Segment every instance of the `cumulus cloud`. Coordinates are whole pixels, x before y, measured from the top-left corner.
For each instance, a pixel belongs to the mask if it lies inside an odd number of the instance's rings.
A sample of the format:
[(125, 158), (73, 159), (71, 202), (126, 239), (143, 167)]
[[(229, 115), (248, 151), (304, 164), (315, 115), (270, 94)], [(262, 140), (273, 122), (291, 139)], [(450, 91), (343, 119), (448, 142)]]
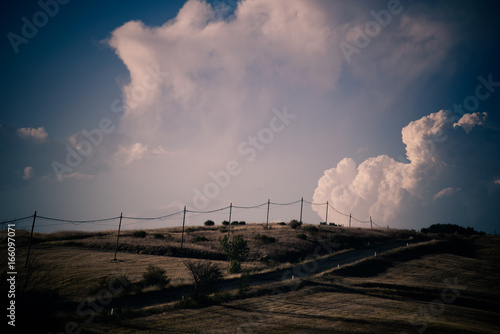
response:
[(231, 19), (222, 19), (206, 1), (191, 0), (186, 2), (175, 18), (159, 27), (149, 27), (139, 21), (130, 21), (113, 31), (108, 43), (128, 68), (131, 81), (122, 88), (126, 98), (123, 104), (124, 118), (119, 127), (129, 136), (129, 146), (135, 142), (156, 146), (162, 144), (169, 152), (174, 148), (206, 156), (211, 161), (235, 152), (235, 143), (242, 141), (242, 134), (262, 124), (269, 116), (273, 108), (280, 108), (290, 102), (291, 93), (301, 90), (314, 90), (324, 92), (336, 86), (342, 70), (342, 59), (337, 56), (337, 36), (332, 30), (329, 20), (319, 5), (298, 0), (282, 1), (247, 0), (239, 2)]
[(121, 146), (115, 156), (126, 164), (130, 164), (134, 161), (163, 155), (167, 153), (161, 146), (151, 149), (148, 148), (148, 146), (141, 143), (136, 143), (127, 147)]
[(458, 127), (462, 127), (468, 134), (472, 129), (472, 128), (479, 125), (483, 125), (485, 120), (487, 116), (486, 112), (481, 113), (477, 112), (469, 114), (466, 114), (461, 117), (458, 122), (454, 124), (454, 126)]
[(44, 127), (34, 128), (26, 127), (28, 128), (19, 128), (17, 131), (18, 136), (22, 138), (29, 139), (33, 139), (37, 141), (42, 142), (46, 141), (48, 137), (48, 135)]
[(443, 189), (434, 195), (433, 199), (435, 200), (443, 197), (450, 196), (460, 191), (460, 188), (457, 188), (449, 187)]
[[(353, 42), (354, 27), (364, 27), (365, 23), (374, 19), (369, 12), (373, 9), (355, 3), (293, 0), (240, 0), (231, 16), (221, 15), (206, 1), (188, 0), (176, 17), (160, 26), (152, 27), (138, 21), (127, 22), (113, 31), (107, 41), (130, 72), (130, 82), (123, 86), (124, 100), (113, 106), (114, 111), (123, 113), (118, 132), (125, 134), (112, 156), (115, 164), (128, 165), (151, 156), (164, 157), (169, 155), (154, 153), (152, 148), (161, 147), (166, 152), (178, 152), (180, 159), (161, 160), (167, 165), (165, 180), (174, 175), (175, 182), (206, 182), (210, 171), (221, 169), (236, 155), (238, 144), (261, 129), (268, 122), (272, 109), (287, 105), (300, 123), (301, 131), (314, 131), (311, 124), (323, 118), (336, 121), (334, 125), (320, 124), (330, 128), (324, 138), (344, 130), (341, 119), (345, 117), (343, 110), (367, 119), (385, 111), (414, 80), (439, 68), (453, 41), (448, 25), (418, 12), (404, 10), (391, 18), (391, 23), (376, 36), (348, 64), (339, 46), (343, 42)], [(353, 159), (344, 161), (337, 167), (353, 179), (333, 177), (336, 171), (331, 172), (331, 187), (345, 202), (345, 208), (352, 208), (351, 199), (362, 215), (374, 214), (383, 219), (395, 214), (389, 210), (411, 194), (416, 195), (419, 176), (424, 169), (416, 167), (428, 161), (429, 139), (438, 140), (440, 124), (435, 124), (436, 129), (426, 129), (427, 133), (409, 127), (403, 139), (409, 143), (408, 156), (412, 163), (410, 167), (387, 156), (372, 158), (357, 166)], [(270, 159), (268, 170), (279, 170), (293, 147), (300, 147), (314, 155), (300, 137), (284, 131), (278, 137), (286, 136), (286, 144), (278, 155)], [(427, 122), (436, 123), (433, 115)], [(370, 91), (362, 96), (358, 95), (360, 91)]]
[[(473, 131), (466, 134), (456, 131), (456, 127), (468, 128), (472, 122), (453, 122), (453, 114), (443, 110), (412, 122), (402, 129), (402, 140), (406, 147), (406, 155), (409, 163), (401, 162), (385, 155), (370, 158), (357, 165), (353, 159), (348, 158), (342, 159), (334, 168), (327, 170), (319, 180), (312, 199), (316, 202), (328, 201), (340, 211), (367, 220), (370, 216), (382, 226), (389, 225), (398, 227), (423, 226), (435, 221), (436, 214), (450, 221), (451, 217), (464, 224), (480, 223), (481, 217), (490, 214), (493, 209), (489, 204), (493, 198), (498, 198), (500, 194), (488, 192), (489, 182), (499, 171), (497, 166), (487, 157), (495, 152), (495, 146), (486, 141), (478, 143), (478, 137), (472, 137)], [(440, 206), (433, 201), (454, 195), (460, 193), (452, 209)], [(321, 208), (311, 206), (323, 219), (325, 214)], [(497, 138), (499, 133), (495, 132), (489, 135)], [(473, 120), (475, 116), (463, 116)], [(483, 120), (474, 124), (482, 125)]]
[(24, 180), (28, 180), (31, 179), (34, 174), (34, 170), (33, 167), (29, 166), (28, 166), (24, 168), (22, 179)]
[(62, 175), (63, 179), (68, 179), (85, 180), (92, 180), (95, 176), (96, 175), (91, 175), (79, 172), (72, 172), (74, 173), (66, 174)]

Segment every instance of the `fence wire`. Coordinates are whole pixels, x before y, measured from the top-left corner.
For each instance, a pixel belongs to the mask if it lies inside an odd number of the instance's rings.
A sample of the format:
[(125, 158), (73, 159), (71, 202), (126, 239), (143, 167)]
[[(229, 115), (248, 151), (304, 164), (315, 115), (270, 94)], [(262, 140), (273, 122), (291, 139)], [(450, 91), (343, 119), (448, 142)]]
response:
[(319, 206), (324, 205), (341, 215), (349, 218), (359, 223), (374, 225), (379, 228), (383, 227), (374, 222), (370, 216), (370, 220), (362, 220), (353, 216), (349, 213), (341, 212), (328, 202), (321, 203), (317, 203), (305, 200), (303, 198), (295, 201), (284, 203), (273, 202), (269, 200), (263, 203), (251, 206), (245, 206), (231, 205), (220, 208), (211, 210), (188, 210), (185, 206), (184, 210), (161, 216), (153, 217), (143, 217), (123, 216), (123, 215), (107, 218), (88, 220), (82, 220), (64, 219), (44, 216), (35, 214), (28, 216), (5, 221), (0, 223), (2, 230), (9, 225), (15, 224), (19, 228), (30, 227), (30, 222), (33, 218), (53, 223), (42, 224), (43, 227), (56, 226), (61, 226), (70, 224), (76, 226), (88, 224), (92, 224), (100, 226), (115, 226), (108, 223), (114, 221), (123, 221), (123, 225), (135, 225), (153, 221), (161, 221), (179, 219), (188, 214), (187, 218), (197, 217), (203, 215), (211, 214), (234, 209), (233, 213), (237, 213), (246, 210), (256, 209), (274, 206), (282, 207), (300, 204), (301, 208), (301, 215), (304, 203), (314, 206)]

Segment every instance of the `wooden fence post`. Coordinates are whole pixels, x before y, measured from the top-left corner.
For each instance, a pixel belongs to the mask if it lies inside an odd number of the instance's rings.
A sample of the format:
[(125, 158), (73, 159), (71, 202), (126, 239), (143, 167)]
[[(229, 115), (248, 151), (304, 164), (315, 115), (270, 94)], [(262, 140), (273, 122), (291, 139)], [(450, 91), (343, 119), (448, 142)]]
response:
[(123, 215), (123, 213), (120, 214), (119, 227), (117, 237), (116, 245), (115, 250), (114, 259), (116, 262), (116, 258), (119, 244), (119, 240), (121, 228), (122, 219)]
[(29, 259), (31, 245), (34, 228), (37, 215), (37, 213), (35, 210), (33, 217), (31, 232), (29, 241), (28, 246), (27, 256), (26, 259), (25, 264), (25, 268), (27, 268)]

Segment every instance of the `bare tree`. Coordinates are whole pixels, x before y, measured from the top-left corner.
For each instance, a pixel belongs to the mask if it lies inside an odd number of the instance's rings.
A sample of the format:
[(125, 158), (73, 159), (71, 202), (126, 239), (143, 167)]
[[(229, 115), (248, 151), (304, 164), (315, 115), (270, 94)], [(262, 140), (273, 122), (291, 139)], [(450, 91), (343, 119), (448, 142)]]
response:
[(211, 293), (216, 291), (217, 287), (217, 283), (222, 279), (222, 272), (220, 268), (215, 264), (210, 261), (205, 261), (200, 260), (196, 261), (189, 261), (185, 263), (186, 266), (190, 271), (192, 275), (195, 282), (194, 291), (194, 297), (206, 296)]

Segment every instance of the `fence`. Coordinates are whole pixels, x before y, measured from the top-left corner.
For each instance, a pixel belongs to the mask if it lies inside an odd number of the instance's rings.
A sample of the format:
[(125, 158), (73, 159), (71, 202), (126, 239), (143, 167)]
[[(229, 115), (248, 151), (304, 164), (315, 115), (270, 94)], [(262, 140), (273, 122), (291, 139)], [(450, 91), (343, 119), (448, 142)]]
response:
[(328, 212), (330, 208), (341, 215), (349, 218), (348, 223), (350, 228), (353, 220), (362, 224), (370, 224), (371, 229), (374, 225), (379, 228), (383, 227), (373, 222), (371, 215), (369, 220), (361, 220), (349, 214), (339, 211), (332, 205), (328, 201), (324, 203), (316, 203), (307, 201), (302, 198), (299, 200), (287, 203), (278, 203), (269, 201), (253, 206), (238, 206), (231, 204), (228, 206), (217, 209), (204, 211), (196, 210), (188, 210), (186, 206), (180, 211), (157, 217), (135, 217), (123, 216), (123, 213), (115, 217), (91, 220), (71, 220), (48, 217), (40, 215), (35, 211), (33, 215), (25, 217), (2, 222), (2, 230), (8, 226), (15, 226), (17, 228), (25, 222), (31, 222), (31, 232), (28, 247), (28, 252), (26, 262), (27, 266), (31, 246), (31, 242), (36, 222), (40, 220), (44, 221), (53, 222), (52, 224), (43, 224), (43, 226), (57, 226), (71, 224), (75, 225), (88, 224), (94, 224), (108, 226), (117, 226), (105, 223), (119, 220), (115, 254), (115, 260), (119, 244), (120, 233), (123, 221), (137, 221), (142, 222), (172, 219), (179, 219), (182, 214), (182, 226), (181, 249), (183, 248), (184, 235), (185, 225), (187, 214), (204, 215), (222, 212), (228, 210), (228, 237), (231, 232), (231, 220), (234, 209), (246, 210), (255, 209), (266, 207), (266, 227), (269, 223), (271, 206), (276, 206), (280, 207), (300, 204), (300, 212), (298, 221), (302, 222), (303, 214), (303, 207), (304, 203), (314, 206), (325, 206), (325, 223), (328, 224)]

